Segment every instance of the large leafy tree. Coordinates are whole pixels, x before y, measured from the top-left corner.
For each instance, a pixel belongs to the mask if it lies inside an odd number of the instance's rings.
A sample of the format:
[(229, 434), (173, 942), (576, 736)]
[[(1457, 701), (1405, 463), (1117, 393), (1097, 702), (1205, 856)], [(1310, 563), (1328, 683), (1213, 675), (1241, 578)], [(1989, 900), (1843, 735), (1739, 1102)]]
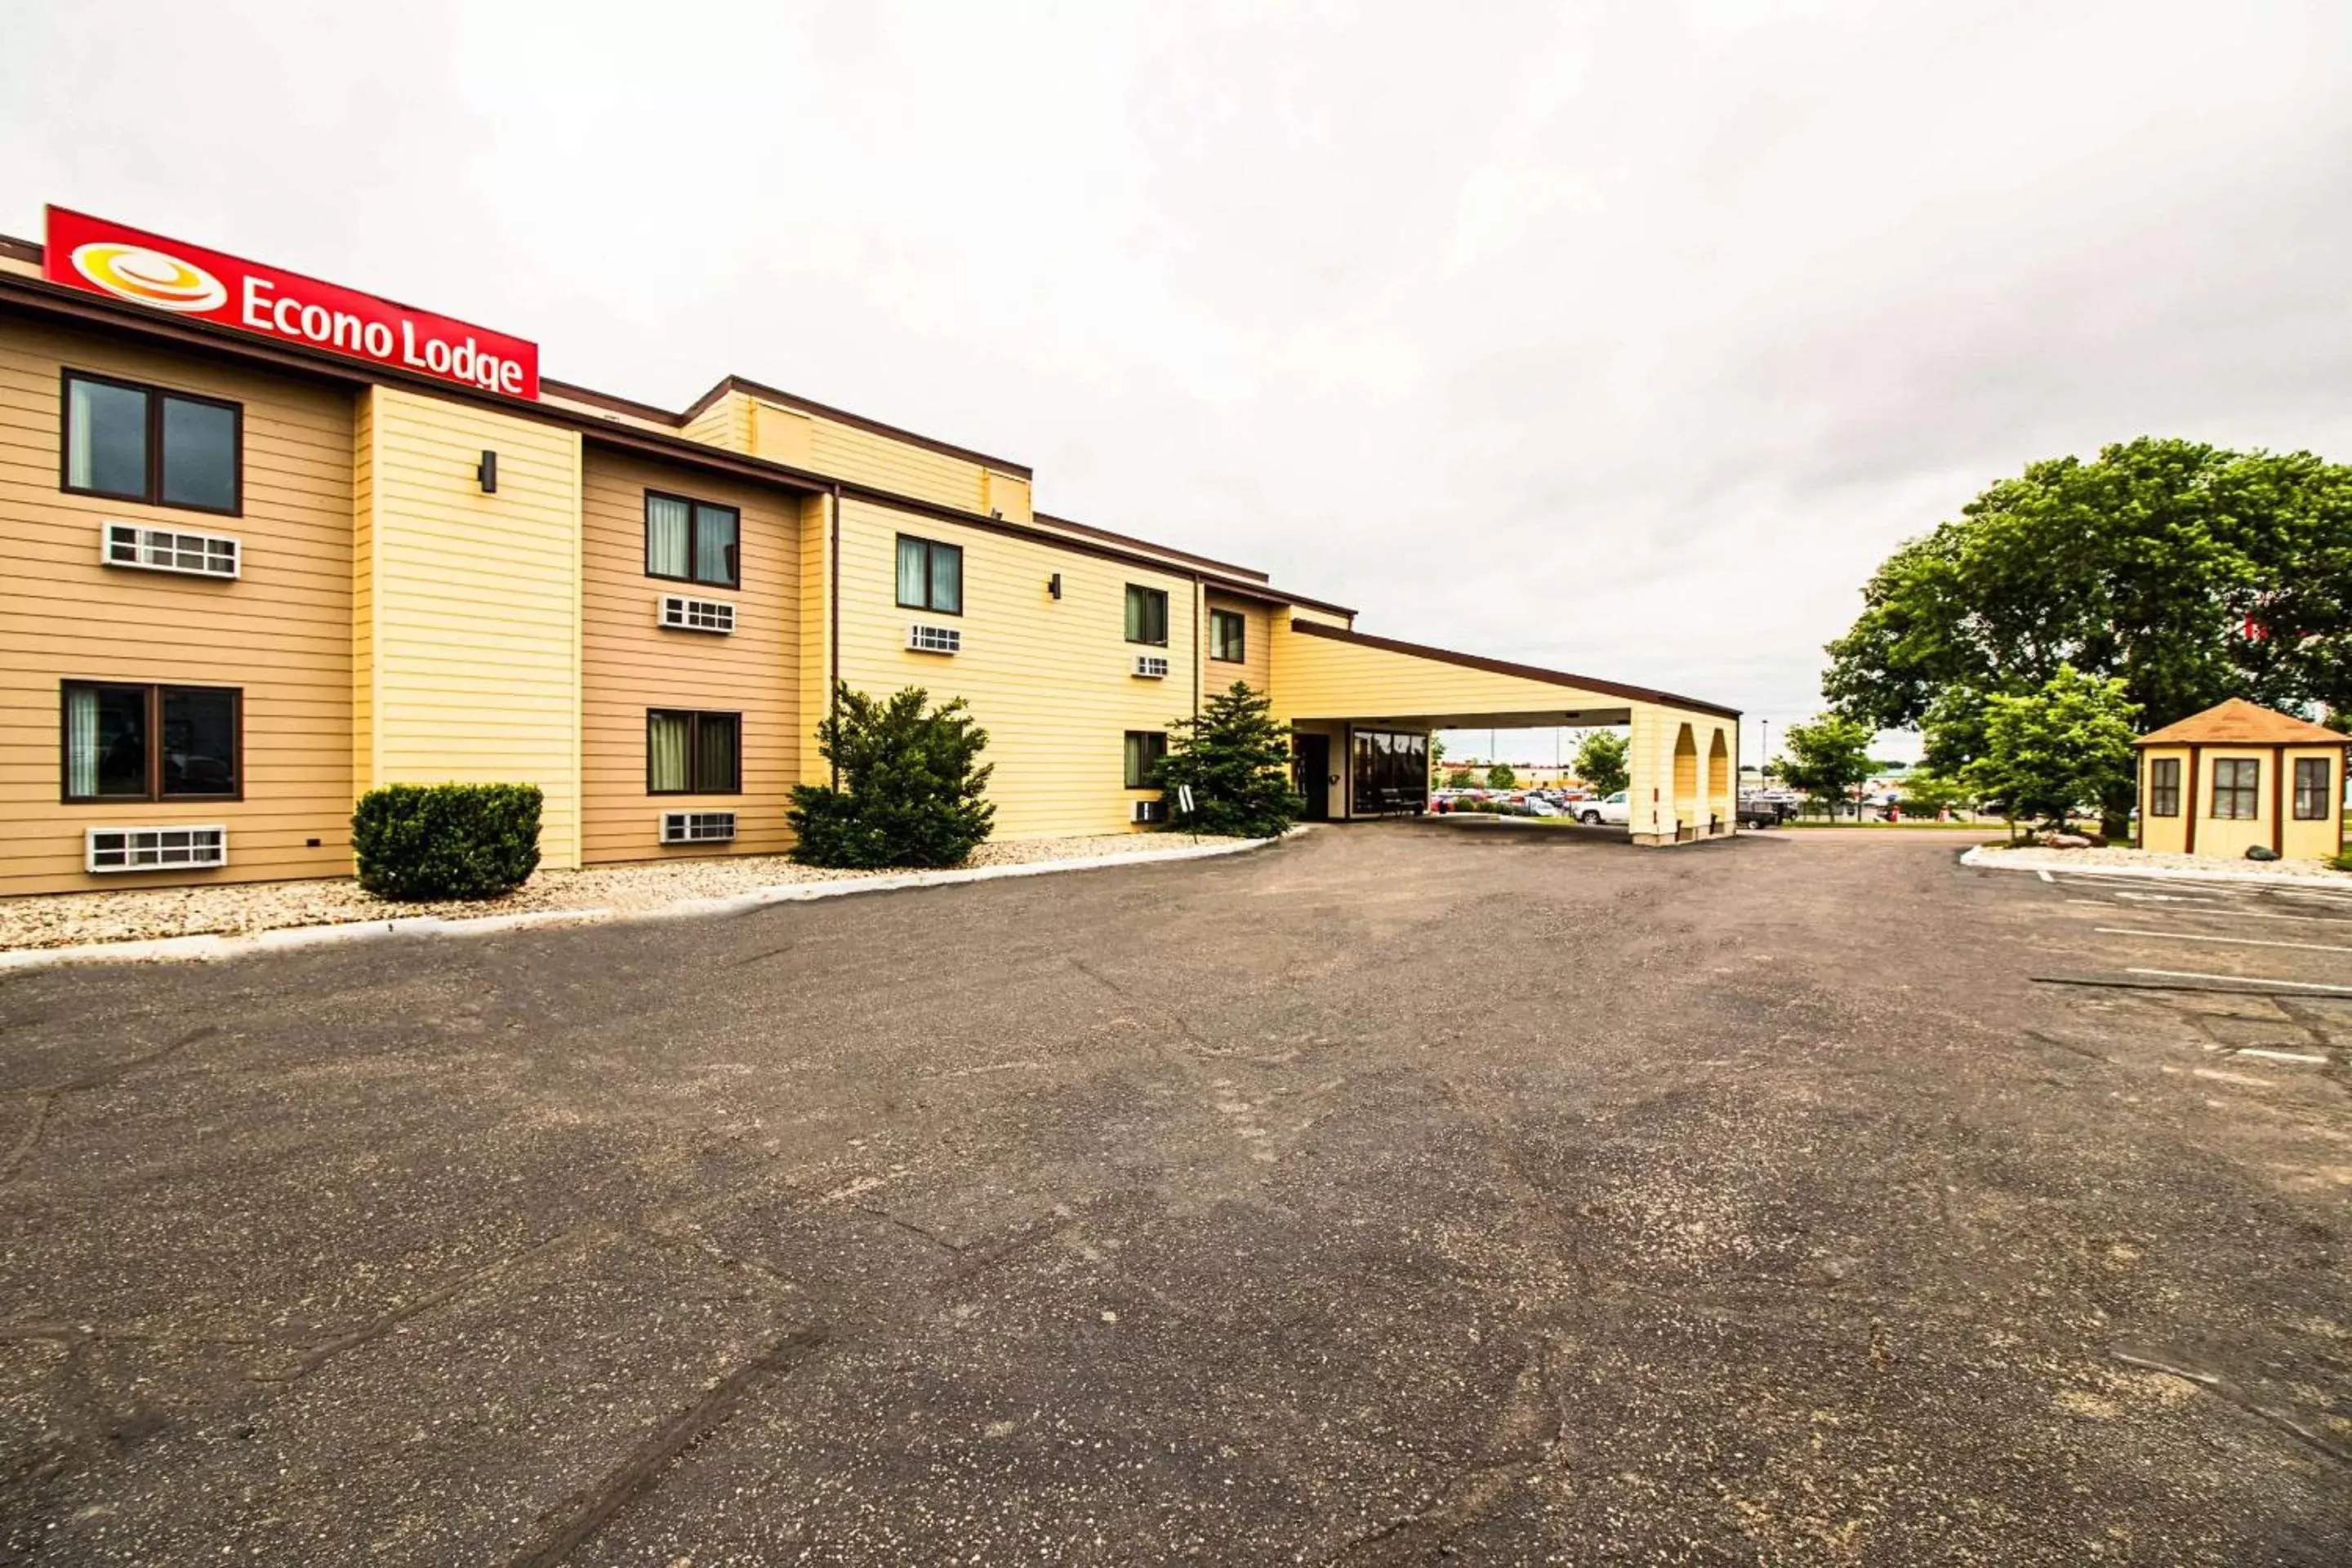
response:
[(1630, 786), (1629, 743), (1626, 737), (1611, 730), (1600, 730), (1584, 736), (1575, 757), (1577, 775), (1590, 789), (1606, 797)]
[(2020, 695), (1992, 694), (1984, 701), (1984, 752), (1964, 770), (1968, 785), (1999, 805), (2008, 821), (2038, 820), (2061, 827), (2074, 810), (2130, 789), (2135, 769), (2132, 746), (2140, 709), (2127, 698), (2123, 679), (2087, 675), (2063, 666), (2036, 690)]
[(1790, 724), (1785, 732), (1783, 755), (1778, 764), (1781, 782), (1812, 798), (1832, 804), (1843, 800), (1853, 788), (1867, 780), (1876, 769), (1867, 752), (1875, 733), (1867, 723), (1835, 713), (1822, 714), (1809, 723)]
[[(1209, 697), (1197, 716), (1171, 723), (1171, 750), (1159, 766), (1155, 781), (1169, 801), (1171, 826), (1197, 832), (1268, 838), (1283, 832), (1300, 816), (1305, 801), (1293, 790), (1289, 772), (1290, 752), (1287, 731), (1271, 717), (1269, 698), (1238, 680), (1228, 690)], [(1193, 811), (1185, 813), (1179, 792), (1185, 785), (1192, 791)]]
[[(2337, 715), (2352, 714), (2352, 469), (2302, 453), (2236, 452), (2181, 440), (2144, 438), (2105, 448), (2091, 462), (2071, 458), (2039, 462), (1985, 490), (1956, 518), (1897, 551), (1866, 585), (1863, 616), (1830, 649), (1823, 690), (1841, 711), (1875, 729), (1924, 727), (1929, 763), (1952, 774), (1987, 749), (1988, 697), (2038, 691), (2063, 668), (2117, 680), (2150, 726), (2171, 722), (2233, 695), (2291, 710), (2320, 703)], [(2105, 801), (2111, 819), (2128, 800), (2128, 782)]]

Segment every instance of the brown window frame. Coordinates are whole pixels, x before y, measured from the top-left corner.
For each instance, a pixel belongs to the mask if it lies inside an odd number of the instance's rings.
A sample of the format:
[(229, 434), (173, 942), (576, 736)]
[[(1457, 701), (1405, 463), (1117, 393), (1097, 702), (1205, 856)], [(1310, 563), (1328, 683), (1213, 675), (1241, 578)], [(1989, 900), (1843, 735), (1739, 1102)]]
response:
[[(2325, 757), (2294, 758), (2294, 819), (2299, 821), (2324, 821), (2328, 819), (2335, 786), (2335, 767), (2331, 759)], [(2307, 771), (2317, 770), (2316, 785), (2305, 784)]]
[[(1211, 659), (1221, 662), (1245, 663), (1247, 620), (1245, 615), (1239, 611), (1213, 607), (1210, 611), (1211, 631)], [(1232, 627), (1234, 653), (1229, 654), (1222, 651), (1226, 645), (1222, 627), (1228, 625)]]
[[(1122, 758), (1124, 787), (1129, 790), (1150, 789), (1159, 787), (1150, 782), (1151, 774), (1159, 763), (1164, 762), (1169, 753), (1167, 731), (1126, 731), (1123, 735)], [(1129, 764), (1136, 760), (1131, 743), (1142, 740), (1140, 778)]]
[[(646, 792), (649, 796), (711, 795), (736, 796), (743, 795), (743, 772), (744, 733), (742, 715), (740, 711), (650, 708), (646, 709)], [(652, 777), (653, 756), (650, 737), (650, 727), (656, 717), (681, 717), (688, 721), (687, 759), (688, 785), (680, 789), (656, 789)], [(700, 736), (702, 721), (714, 718), (732, 720), (735, 732), (734, 786), (727, 789), (699, 788)]]
[[(741, 509), (734, 505), (649, 488), (644, 491), (644, 557), (646, 577), (704, 586), (740, 589), (742, 581), (744, 532)], [(687, 574), (679, 574), (654, 571), (651, 557), (650, 505), (656, 499), (680, 503), (688, 508), (686, 544)], [(735, 541), (729, 556), (732, 577), (723, 581), (693, 575), (698, 554), (697, 536), (700, 513), (703, 509), (732, 514), (735, 521)]]
[[(59, 682), (59, 799), (61, 804), (106, 805), (192, 802), (243, 802), (245, 765), (244, 688), (167, 683), (70, 679)], [(74, 795), (71, 786), (70, 693), (77, 690), (143, 692), (146, 789), (140, 795)], [(226, 793), (164, 793), (163, 786), (163, 702), (166, 693), (226, 694), (232, 700), (234, 735), (232, 767), (235, 788)]]
[[(64, 366), (59, 381), (59, 488), (63, 493), (218, 516), (243, 517), (244, 445), (243, 407), (239, 402)], [(71, 386), (76, 380), (137, 393), (147, 398), (144, 490), (135, 494), (70, 483), (73, 440)], [(233, 422), (233, 500), (226, 509), (163, 499), (163, 405), (167, 398), (230, 411)]]
[(1132, 605), (1138, 594), (1156, 597), (1159, 603), (1160, 637), (1154, 638), (1129, 634), (1124, 637), (1128, 643), (1139, 646), (1166, 647), (1170, 646), (1170, 636), (1171, 599), (1167, 590), (1145, 584), (1128, 583), (1123, 605), (1123, 628), (1126, 624), (1126, 606)]
[[(2260, 800), (2262, 760), (2258, 758), (2216, 758), (2213, 763), (2210, 817), (2217, 821), (2258, 821), (2261, 816)], [(2226, 768), (2232, 781), (2227, 790), (2233, 809), (2225, 813), (2222, 808), (2224, 791), (2222, 777)], [(2242, 811), (2234, 808), (2243, 805)]]
[[(901, 531), (895, 534), (891, 567), (896, 607), (918, 610), (927, 614), (961, 617), (964, 612), (966, 575), (965, 547), (960, 544)], [(905, 597), (899, 586), (898, 571), (899, 557), (909, 543), (922, 547), (923, 571), (922, 599), (913, 601)], [(937, 596), (936, 562), (942, 552), (951, 553), (956, 559), (954, 604), (950, 606), (929, 602)]]
[(2149, 759), (2147, 815), (2152, 817), (2178, 817), (2180, 814), (2180, 759), (2173, 757)]

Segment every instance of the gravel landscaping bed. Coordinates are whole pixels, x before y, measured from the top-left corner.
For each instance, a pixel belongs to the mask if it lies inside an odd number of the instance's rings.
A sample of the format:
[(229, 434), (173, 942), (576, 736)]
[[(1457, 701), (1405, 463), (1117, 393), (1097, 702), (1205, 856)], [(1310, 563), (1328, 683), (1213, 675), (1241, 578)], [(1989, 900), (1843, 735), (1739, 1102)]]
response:
[[(368, 895), (352, 879), (145, 889), (0, 899), (0, 950), (42, 948), (205, 934), (241, 935), (285, 928), (373, 921), (430, 914), (446, 919), (541, 911), (606, 910), (626, 913), (647, 911), (683, 900), (741, 894), (780, 885), (896, 874), (805, 867), (779, 855), (640, 863), (573, 871), (541, 870), (518, 892), (499, 900), (425, 904), (388, 901)], [(1218, 837), (1139, 833), (995, 842), (981, 845), (966, 865), (971, 869), (1240, 842)]]
[(2178, 870), (2235, 874), (2252, 877), (2285, 875), (2326, 878), (2352, 883), (2352, 873), (2336, 870), (2322, 859), (2285, 858), (2273, 861), (2256, 861), (2116, 847), (2057, 848), (2035, 847), (1987, 846), (1977, 851), (1974, 864), (1988, 866), (2012, 866), (2059, 868), (2092, 867), (2144, 870)]

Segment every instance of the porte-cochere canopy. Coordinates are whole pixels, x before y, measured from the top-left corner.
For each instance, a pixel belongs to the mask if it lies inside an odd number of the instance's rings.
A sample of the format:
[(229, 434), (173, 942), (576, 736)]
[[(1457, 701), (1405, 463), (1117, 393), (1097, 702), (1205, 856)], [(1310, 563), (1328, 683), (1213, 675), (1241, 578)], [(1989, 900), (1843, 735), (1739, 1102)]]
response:
[(1436, 730), (1630, 725), (1629, 831), (1635, 843), (1659, 845), (1732, 833), (1736, 821), (1739, 713), (1732, 709), (1680, 695), (1358, 633), (1337, 625), (1295, 616), (1276, 625), (1271, 647), (1276, 716), (1301, 733), (1331, 735), (1332, 816), (1362, 815), (1350, 774), (1359, 748), (1348, 742), (1356, 733), (1423, 734)]

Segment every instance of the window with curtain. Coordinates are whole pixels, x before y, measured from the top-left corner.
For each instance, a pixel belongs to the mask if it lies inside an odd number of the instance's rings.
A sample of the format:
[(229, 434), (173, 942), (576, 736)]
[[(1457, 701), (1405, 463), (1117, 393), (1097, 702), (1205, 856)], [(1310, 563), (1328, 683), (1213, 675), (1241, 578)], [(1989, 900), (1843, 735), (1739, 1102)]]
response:
[(682, 710), (647, 710), (647, 793), (656, 795), (688, 794), (736, 794), (740, 790), (740, 718), (739, 714)]
[(1219, 661), (1240, 662), (1245, 659), (1245, 616), (1240, 612), (1213, 608), (1210, 613), (1212, 639), (1211, 657)]
[(897, 603), (900, 606), (953, 615), (962, 614), (962, 550), (960, 546), (902, 534), (897, 537)]
[(2325, 820), (2331, 815), (2333, 770), (2329, 758), (2303, 758), (2295, 760), (2294, 774), (2294, 815), (2296, 820)]
[(2259, 795), (2261, 763), (2257, 759), (2221, 759), (2214, 763), (2211, 817), (2222, 820), (2255, 820), (2260, 816)]
[(2170, 817), (2179, 816), (2180, 761), (2177, 758), (2152, 759), (2149, 765), (2147, 813), (2150, 816)]
[(67, 682), (62, 689), (63, 795), (68, 801), (202, 799), (235, 798), (240, 794), (241, 693), (238, 689), (90, 682)]
[(241, 409), (236, 404), (70, 372), (65, 378), (65, 489), (197, 510), (236, 514), (241, 507)]
[(649, 490), (646, 494), (646, 572), (649, 575), (726, 587), (740, 585), (740, 512), (734, 508)]
[(1168, 644), (1169, 595), (1165, 591), (1130, 584), (1126, 587), (1126, 641), (1164, 647)]
[(1155, 787), (1151, 782), (1153, 772), (1167, 756), (1168, 738), (1164, 731), (1125, 731), (1125, 788), (1136, 789)]

